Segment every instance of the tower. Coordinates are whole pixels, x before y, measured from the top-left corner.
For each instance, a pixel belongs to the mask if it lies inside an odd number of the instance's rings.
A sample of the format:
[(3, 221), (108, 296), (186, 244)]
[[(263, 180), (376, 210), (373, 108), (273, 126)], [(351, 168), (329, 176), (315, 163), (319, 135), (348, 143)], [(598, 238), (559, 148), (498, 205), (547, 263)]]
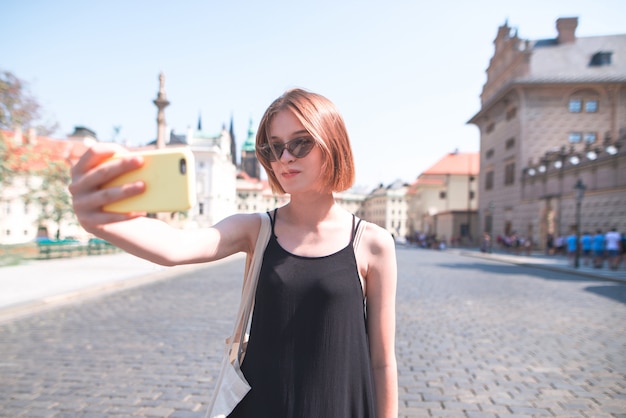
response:
[(167, 100), (164, 87), (165, 77), (162, 71), (159, 76), (159, 81), (160, 85), (159, 90), (157, 97), (153, 102), (158, 108), (157, 117), (157, 140), (156, 142), (158, 150), (165, 147), (165, 142), (166, 126), (164, 109), (171, 103)]
[(248, 174), (252, 178), (260, 179), (260, 165), (256, 156), (255, 150), (256, 144), (255, 133), (253, 129), (253, 123), (252, 119), (250, 119), (248, 132), (248, 136), (242, 147), (241, 162), (241, 170)]
[(231, 115), (230, 125), (229, 132), (231, 140), (230, 149), (231, 147), (231, 156), (233, 165), (237, 166), (236, 155), (236, 143), (234, 131), (234, 125), (233, 116)]

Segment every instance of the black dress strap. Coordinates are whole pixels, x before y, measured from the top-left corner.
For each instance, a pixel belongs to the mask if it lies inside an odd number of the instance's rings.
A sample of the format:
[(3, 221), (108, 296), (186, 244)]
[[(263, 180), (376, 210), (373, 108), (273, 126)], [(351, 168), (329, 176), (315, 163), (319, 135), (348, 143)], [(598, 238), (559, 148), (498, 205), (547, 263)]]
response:
[(272, 215), (268, 210), (267, 213), (270, 219), (271, 225), (271, 232), (273, 237), (276, 238), (276, 236), (274, 230), (276, 217), (277, 211), (278, 208), (275, 208), (273, 212), (273, 217)]
[[(352, 224), (352, 230), (350, 244), (353, 244), (356, 235), (356, 231), (357, 231), (361, 222), (361, 219), (359, 218), (357, 223), (356, 220), (356, 217), (353, 213)], [(356, 223), (356, 225), (355, 226), (355, 221)]]

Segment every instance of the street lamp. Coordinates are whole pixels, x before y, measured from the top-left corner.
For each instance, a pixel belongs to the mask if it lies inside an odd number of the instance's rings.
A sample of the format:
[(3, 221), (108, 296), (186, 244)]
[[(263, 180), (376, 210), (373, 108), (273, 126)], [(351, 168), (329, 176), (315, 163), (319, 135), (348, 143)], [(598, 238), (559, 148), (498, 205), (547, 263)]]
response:
[(492, 253), (493, 243), (493, 238), (494, 240), (493, 233), (494, 211), (495, 205), (493, 201), (490, 201), (488, 206), (489, 206), (490, 217), (489, 234), (490, 234), (489, 241), (489, 248), (488, 250), (490, 254)]
[(581, 179), (579, 179), (574, 187), (576, 191), (576, 247), (575, 260), (574, 267), (579, 268), (580, 255), (581, 251), (580, 236), (580, 220), (581, 204), (584, 194), (586, 187), (583, 183)]

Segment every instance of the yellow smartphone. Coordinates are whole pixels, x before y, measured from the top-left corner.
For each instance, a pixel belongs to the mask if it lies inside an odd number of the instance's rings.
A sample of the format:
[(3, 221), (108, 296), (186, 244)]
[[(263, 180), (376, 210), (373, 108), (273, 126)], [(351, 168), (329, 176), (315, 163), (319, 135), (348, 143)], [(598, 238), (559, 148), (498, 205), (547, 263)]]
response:
[(142, 167), (122, 175), (105, 184), (103, 188), (118, 186), (137, 181), (143, 181), (147, 187), (141, 194), (120, 200), (104, 206), (103, 210), (109, 212), (123, 213), (134, 212), (168, 212), (185, 211), (194, 206), (196, 201), (195, 184), (195, 166), (193, 154), (187, 147), (130, 152), (129, 154), (141, 155), (145, 161)]

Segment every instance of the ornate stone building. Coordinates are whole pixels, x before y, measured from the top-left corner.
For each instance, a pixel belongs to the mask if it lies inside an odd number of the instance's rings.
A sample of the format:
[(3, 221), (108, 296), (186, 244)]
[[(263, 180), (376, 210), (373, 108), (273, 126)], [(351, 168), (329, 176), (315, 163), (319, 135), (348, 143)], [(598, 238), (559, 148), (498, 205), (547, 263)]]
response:
[[(481, 110), (468, 121), (480, 129), (480, 145), (479, 208), (481, 228), (494, 236), (515, 233), (531, 238), (538, 248), (543, 248), (548, 236), (566, 235), (579, 224), (581, 230), (606, 230), (613, 227), (626, 232), (626, 66), (626, 34), (586, 37), (576, 37), (578, 18), (559, 18), (556, 23), (557, 35), (555, 39), (524, 40), (506, 23), (499, 28), (494, 42), (495, 51), (487, 70), (487, 79), (481, 95)], [(580, 195), (580, 223), (577, 222), (576, 184), (586, 187), (584, 195)]]

